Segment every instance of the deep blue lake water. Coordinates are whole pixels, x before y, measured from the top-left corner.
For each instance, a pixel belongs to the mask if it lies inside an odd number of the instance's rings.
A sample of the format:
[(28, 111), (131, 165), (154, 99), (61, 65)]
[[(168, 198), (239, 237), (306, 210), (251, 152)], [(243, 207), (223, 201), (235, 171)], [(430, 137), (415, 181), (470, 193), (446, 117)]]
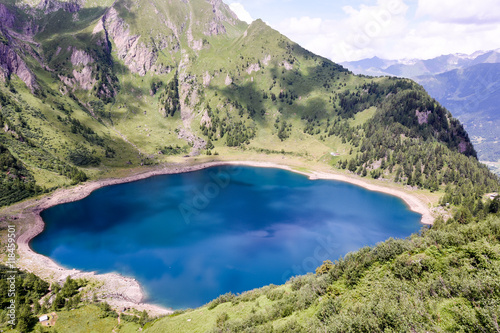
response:
[(420, 229), (420, 215), (409, 210), (403, 201), (395, 197), (367, 190), (347, 183), (328, 180), (309, 180), (306, 176), (278, 169), (228, 166), (211, 168), (184, 174), (159, 176), (135, 182), (101, 188), (82, 200), (53, 207), (41, 213), (46, 225), (45, 231), (30, 243), (35, 251), (48, 256), (65, 267), (100, 272), (116, 272), (138, 279), (147, 293), (149, 302), (175, 308), (197, 307), (226, 292), (237, 293), (274, 283), (281, 284), (294, 275), (312, 272), (326, 259), (336, 260), (342, 255), (368, 245), (373, 245), (390, 237), (403, 238)]

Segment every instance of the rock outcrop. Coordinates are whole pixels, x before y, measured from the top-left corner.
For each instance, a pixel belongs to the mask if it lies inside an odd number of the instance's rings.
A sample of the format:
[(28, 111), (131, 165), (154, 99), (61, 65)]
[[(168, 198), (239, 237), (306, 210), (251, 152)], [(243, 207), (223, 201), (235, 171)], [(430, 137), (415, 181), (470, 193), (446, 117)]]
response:
[(246, 71), (249, 74), (253, 73), (251, 72), (256, 72), (260, 70), (261, 69), (259, 64), (257, 63), (253, 64), (251, 64)]
[(0, 27), (9, 28), (13, 28), (15, 20), (15, 16), (10, 12), (4, 4), (0, 3)]
[(84, 51), (72, 47), (71, 62), (74, 68), (72, 74), (73, 78), (69, 78), (61, 75), (59, 75), (60, 80), (65, 84), (71, 88), (76, 89), (91, 90), (95, 85), (97, 81), (94, 77), (93, 70), (91, 65), (95, 62), (93, 58), (88, 54)]
[(4, 80), (9, 77), (13, 74), (17, 75), (28, 87), (33, 93), (38, 86), (34, 74), (30, 71), (23, 59), (16, 53), (14, 49), (3, 43), (0, 43), (0, 77)]
[(222, 2), (222, 0), (207, 0), (212, 6), (213, 15), (213, 19), (209, 22), (204, 32), (205, 35), (210, 36), (224, 34), (226, 33), (226, 28), (223, 23), (226, 22), (234, 26), (238, 20), (236, 14), (233, 13), (227, 5)]
[(416, 113), (416, 114), (418, 121), (418, 122), (420, 125), (429, 123), (428, 122), (428, 118), (431, 113), (432, 112), (427, 110), (420, 112), (417, 108)]
[(123, 60), (128, 69), (133, 73), (143, 76), (153, 68), (157, 58), (157, 54), (143, 43), (140, 35), (132, 35), (128, 26), (122, 18), (120, 18), (116, 9), (112, 7), (102, 18), (101, 20), (94, 29), (94, 34), (104, 30), (106, 37), (112, 39), (116, 45), (116, 49), (119, 59)]
[(231, 77), (230, 77), (228, 73), (225, 80), (225, 85), (227, 86), (231, 85), (233, 81)]
[(75, 2), (62, 2), (54, 0), (43, 0), (35, 7), (39, 10), (42, 10), (45, 15), (55, 12), (62, 9), (62, 10), (70, 13), (74, 13), (78, 12), (81, 8), (81, 5)]
[(84, 51), (74, 48), (71, 57), (71, 62), (73, 66), (77, 66), (81, 65), (85, 66), (89, 64), (94, 62), (94, 60), (89, 54)]

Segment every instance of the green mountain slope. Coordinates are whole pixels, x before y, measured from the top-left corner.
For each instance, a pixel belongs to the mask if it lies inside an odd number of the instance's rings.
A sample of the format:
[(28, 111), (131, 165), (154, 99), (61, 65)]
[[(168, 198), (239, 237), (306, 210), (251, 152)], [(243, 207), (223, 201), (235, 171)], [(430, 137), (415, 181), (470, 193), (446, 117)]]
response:
[(359, 74), (374, 75), (378, 76), (387, 75), (410, 78), (423, 85), (426, 90), (463, 123), (471, 137), (478, 154), (479, 159), (490, 166), (492, 170), (498, 174), (498, 160), (500, 156), (500, 149), (498, 143), (498, 134), (500, 130), (498, 107), (500, 97), (498, 80), (500, 67), (500, 50), (486, 51), (479, 51), (470, 55), (458, 54), (441, 56), (433, 59), (425, 60), (416, 59), (409, 61), (388, 60), (375, 58), (343, 63), (346, 67)]
[[(473, 147), (461, 124), (413, 82), (406, 80), (355, 76), (340, 66), (307, 51), (258, 20), (250, 25), (239, 21), (224, 3), (214, 0), (155, 2), (74, 3), (49, 0), (32, 7), (6, 2), (1, 4), (3, 41), (1, 57), (4, 86), (0, 90), (2, 94), (2, 121), (10, 128), (1, 134), (3, 142), (33, 175), (37, 185), (47, 189), (96, 177), (113, 169), (160, 163), (175, 157), (166, 157), (162, 152), (188, 153), (192, 156), (207, 154), (283, 153), (300, 158), (323, 160), (332, 165), (375, 178), (382, 177), (435, 191), (456, 179), (474, 179), (486, 189), (493, 190), (496, 180), (476, 161)], [(36, 150), (45, 163), (32, 158), (31, 150)], [(459, 160), (460, 168), (451, 167)], [(18, 138), (29, 138), (29, 143)]]
[(476, 65), (459, 70), (455, 70), (432, 76), (424, 76), (416, 78), (427, 90), (433, 96), (439, 100), (466, 124), (468, 131), (473, 138), (481, 160), (495, 162), (499, 159), (500, 151), (498, 144), (500, 129), (500, 115), (498, 111), (498, 103), (500, 96), (499, 84), (497, 82), (500, 71), (500, 63), (488, 63)]

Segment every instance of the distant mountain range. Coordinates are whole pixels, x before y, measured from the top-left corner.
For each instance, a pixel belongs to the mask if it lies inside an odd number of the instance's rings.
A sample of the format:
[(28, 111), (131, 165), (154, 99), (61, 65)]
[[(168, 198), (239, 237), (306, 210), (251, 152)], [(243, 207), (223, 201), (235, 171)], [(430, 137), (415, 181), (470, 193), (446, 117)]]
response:
[(411, 78), (419, 83), (437, 100), (463, 122), (467, 130), (471, 135), (480, 159), (486, 162), (498, 162), (500, 158), (500, 111), (500, 49), (489, 51), (479, 51), (470, 55), (460, 54), (452, 54), (426, 60), (413, 59), (397, 60), (388, 60), (375, 57), (358, 61), (341, 63), (355, 73), (374, 76), (380, 76), (387, 75)]
[(380, 76), (387, 75), (412, 78), (427, 75), (435, 75), (458, 69), (462, 69), (474, 66), (480, 64), (493, 64), (500, 63), (500, 49), (489, 51), (479, 51), (470, 55), (462, 54), (455, 54), (445, 55), (426, 60), (416, 59), (389, 60), (376, 57), (350, 62), (340, 63), (356, 74), (360, 74), (376, 76)]

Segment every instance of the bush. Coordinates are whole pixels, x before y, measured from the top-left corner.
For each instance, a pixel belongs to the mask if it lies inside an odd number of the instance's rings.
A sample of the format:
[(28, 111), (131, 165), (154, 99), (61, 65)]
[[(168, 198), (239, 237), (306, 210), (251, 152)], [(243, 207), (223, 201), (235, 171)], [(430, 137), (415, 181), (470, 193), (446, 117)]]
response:
[(319, 275), (327, 274), (328, 272), (332, 270), (334, 265), (333, 264), (330, 260), (325, 260), (322, 265), (316, 269), (316, 274)]
[(282, 299), (285, 293), (286, 292), (282, 289), (276, 289), (272, 290), (269, 290), (266, 294), (266, 296), (269, 300), (274, 301)]
[(225, 312), (221, 312), (223, 313), (218, 314), (216, 318), (216, 326), (223, 329), (224, 325), (229, 318), (228, 314)]
[(208, 309), (211, 310), (215, 308), (220, 304), (222, 304), (228, 302), (232, 302), (236, 297), (237, 296), (230, 292), (220, 296), (216, 299), (208, 303)]
[(328, 297), (328, 298), (321, 303), (319, 308), (317, 312), (316, 311), (316, 316), (320, 321), (324, 323), (328, 323), (330, 319), (333, 315), (338, 314), (339, 310), (341, 307), (340, 302), (336, 299)]

